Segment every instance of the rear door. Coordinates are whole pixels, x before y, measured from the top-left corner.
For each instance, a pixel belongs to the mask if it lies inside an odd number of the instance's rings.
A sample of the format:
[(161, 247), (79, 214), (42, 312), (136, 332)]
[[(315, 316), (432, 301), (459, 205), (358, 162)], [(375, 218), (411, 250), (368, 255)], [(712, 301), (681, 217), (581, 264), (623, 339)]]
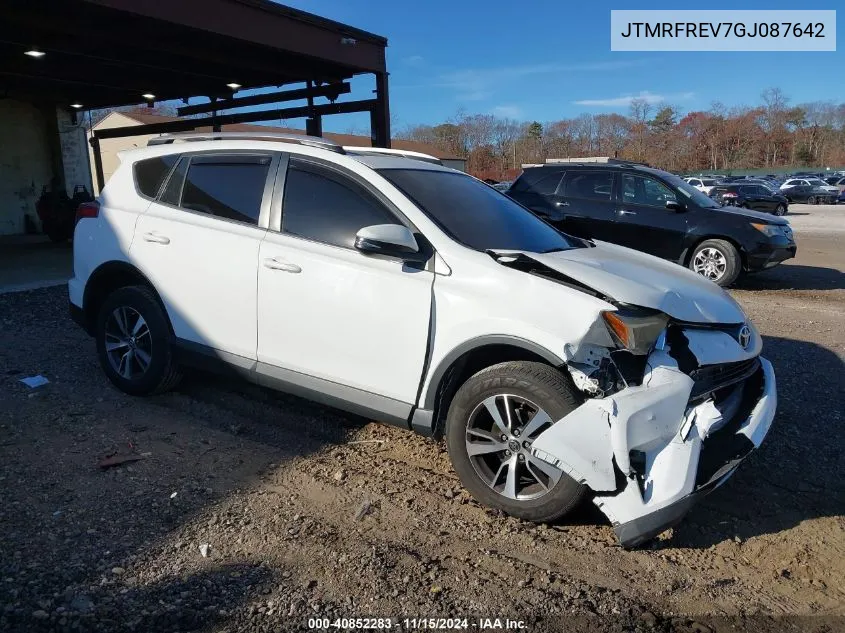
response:
[(257, 342), (257, 268), (259, 245), (265, 236), (272, 188), (279, 155), (271, 152), (208, 152), (182, 156), (161, 193), (138, 220), (130, 252), (131, 259), (155, 286), (166, 307), (176, 336), (183, 343), (206, 353), (226, 352), (226, 360), (255, 359)]
[(667, 186), (651, 176), (622, 172), (620, 176), (619, 201), (616, 208), (617, 228), (616, 243), (674, 261), (679, 260), (684, 249), (684, 241), (688, 228), (688, 213), (669, 209), (665, 206), (667, 201), (678, 201), (675, 193)]
[(562, 213), (562, 220), (558, 225), (566, 232), (580, 237), (597, 239), (612, 242), (616, 241), (615, 231), (613, 195), (616, 172), (611, 170), (579, 170), (567, 170), (559, 187), (558, 194), (555, 200), (555, 205)]

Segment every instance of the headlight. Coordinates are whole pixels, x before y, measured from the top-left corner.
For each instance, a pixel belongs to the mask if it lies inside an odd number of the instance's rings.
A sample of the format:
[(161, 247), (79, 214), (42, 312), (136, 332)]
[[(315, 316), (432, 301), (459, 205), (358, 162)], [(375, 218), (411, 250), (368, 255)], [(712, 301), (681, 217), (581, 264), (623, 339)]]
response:
[[(788, 236), (787, 227), (780, 225), (765, 224), (751, 223), (752, 228), (753, 227), (768, 237), (784, 236)], [(791, 228), (788, 232), (791, 233)]]
[(660, 312), (633, 307), (625, 307), (615, 311), (602, 311), (602, 316), (609, 331), (617, 344), (634, 354), (644, 355), (650, 352), (657, 339), (668, 323), (669, 317)]

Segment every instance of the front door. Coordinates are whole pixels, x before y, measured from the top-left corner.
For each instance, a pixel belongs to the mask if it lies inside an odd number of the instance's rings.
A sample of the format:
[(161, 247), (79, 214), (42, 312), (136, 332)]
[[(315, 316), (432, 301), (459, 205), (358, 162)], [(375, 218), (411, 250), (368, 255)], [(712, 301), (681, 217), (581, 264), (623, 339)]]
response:
[(346, 388), (345, 399), (382, 401), (385, 397), (391, 400), (395, 417), (407, 417), (415, 401), (424, 367), (430, 321), (433, 274), (425, 267), (411, 266), (398, 259), (364, 254), (353, 247), (357, 231), (366, 226), (403, 223), (389, 202), (355, 175), (315, 160), (291, 158), (284, 179), (281, 226), (269, 232), (261, 245), (258, 272), (258, 351), (259, 371), (280, 373), (288, 381), (321, 386), (322, 391), (335, 389), (323, 380)]
[(269, 153), (199, 153), (182, 156), (161, 194), (138, 219), (129, 257), (155, 286), (165, 305), (177, 339), (202, 346), (207, 351), (220, 351), (247, 359), (255, 360), (257, 335), (256, 318), (257, 287), (256, 272), (260, 244), (265, 235), (273, 180), (279, 156)]
[(666, 201), (677, 201), (675, 193), (664, 184), (653, 177), (632, 173), (621, 173), (619, 197), (616, 209), (617, 222), (614, 241), (622, 245), (673, 261), (680, 260), (684, 247), (684, 238), (687, 232), (687, 213), (666, 208)]

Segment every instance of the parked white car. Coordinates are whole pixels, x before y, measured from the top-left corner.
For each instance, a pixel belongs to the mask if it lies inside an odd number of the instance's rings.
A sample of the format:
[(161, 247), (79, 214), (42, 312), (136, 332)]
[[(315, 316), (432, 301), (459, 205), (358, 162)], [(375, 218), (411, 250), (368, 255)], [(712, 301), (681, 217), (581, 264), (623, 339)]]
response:
[(709, 196), (714, 186), (718, 185), (718, 180), (711, 178), (688, 177), (688, 178), (683, 179), (688, 183), (703, 193)]
[(793, 187), (800, 186), (820, 188), (830, 193), (838, 193), (839, 189), (836, 185), (830, 185), (821, 179), (815, 178), (806, 178), (802, 179), (790, 179), (786, 181), (780, 186), (780, 190), (784, 191)]
[(590, 491), (625, 546), (636, 546), (678, 521), (698, 498), (722, 484), (768, 433), (776, 408), (776, 385), (771, 364), (760, 356), (763, 341), (738, 304), (717, 285), (682, 267), (627, 248), (563, 235), (510, 199), (462, 172), (404, 157), (347, 154), (338, 145), (306, 137), (250, 138), (216, 134), (159, 139), (166, 144), (129, 151), (97, 201), (80, 207), (74, 242), (74, 274), (69, 284), (71, 314), (96, 340), (100, 366), (114, 385), (133, 396), (157, 393), (176, 385), (183, 365), (225, 369), (255, 382), (436, 437), (445, 436), (452, 463), (466, 488), (482, 503), (531, 521), (549, 521), (569, 513)]

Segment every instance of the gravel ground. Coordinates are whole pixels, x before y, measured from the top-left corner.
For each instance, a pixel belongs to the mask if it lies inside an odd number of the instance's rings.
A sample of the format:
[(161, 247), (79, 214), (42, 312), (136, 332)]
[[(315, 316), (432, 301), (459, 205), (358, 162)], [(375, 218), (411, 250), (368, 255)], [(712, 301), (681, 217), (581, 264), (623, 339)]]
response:
[[(64, 288), (0, 295), (0, 631), (307, 631), (309, 617), (467, 617), (470, 630), (486, 630), (476, 618), (515, 618), (530, 631), (836, 631), (845, 629), (845, 454), (843, 447), (845, 328), (845, 253), (835, 237), (799, 232), (799, 259), (743, 281), (734, 293), (766, 337), (765, 352), (778, 372), (780, 407), (770, 438), (730, 481), (695, 508), (684, 522), (642, 550), (619, 549), (606, 519), (588, 505), (567, 523), (536, 527), (481, 508), (464, 492), (451, 469), (442, 444), (280, 394), (202, 374), (192, 375), (175, 393), (139, 400), (114, 391), (98, 368), (93, 342), (67, 320)], [(102, 471), (97, 464), (110, 455), (135, 455), (140, 460)], [(50, 384), (32, 391), (17, 381), (40, 372)]]

